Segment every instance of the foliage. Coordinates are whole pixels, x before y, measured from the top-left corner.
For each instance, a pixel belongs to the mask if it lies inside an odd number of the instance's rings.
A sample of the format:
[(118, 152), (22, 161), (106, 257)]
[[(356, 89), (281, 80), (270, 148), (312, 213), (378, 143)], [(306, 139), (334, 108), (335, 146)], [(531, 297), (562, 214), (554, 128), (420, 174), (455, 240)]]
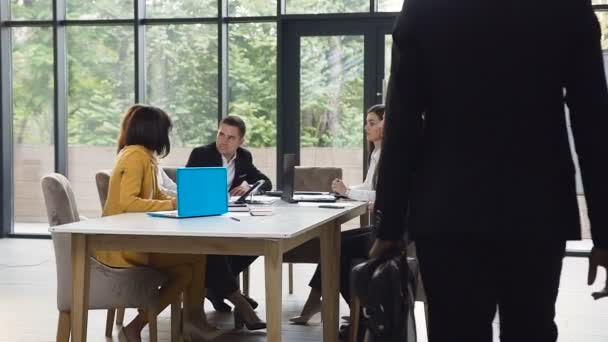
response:
[[(191, 146), (210, 142), (214, 136), (219, 109), (218, 40), (217, 25), (213, 24), (146, 25), (145, 73), (146, 81), (146, 101), (165, 109), (174, 121), (173, 142), (179, 146)], [(114, 146), (122, 113), (134, 102), (134, 37), (132, 25), (117, 26), (69, 26), (67, 33), (68, 75), (68, 138), (71, 145)], [(363, 119), (363, 42), (362, 36), (303, 37), (301, 53), (301, 146), (361, 147)], [(248, 126), (247, 144), (252, 147), (276, 146), (276, 85), (277, 24), (273, 23), (229, 23), (228, 113), (243, 116)], [(52, 143), (53, 111), (52, 32), (50, 28), (13, 28), (14, 104), (15, 140), (24, 143)], [(148, 17), (208, 17), (217, 15), (216, 0), (146, 0)], [(133, 0), (68, 0), (68, 18), (131, 18), (133, 9)], [(325, 12), (367, 11), (369, 0), (289, 0), (295, 10)], [(11, 0), (14, 17), (29, 19), (50, 19), (51, 0)], [(237, 16), (274, 15), (276, 11), (276, 0), (236, 0), (230, 3), (230, 13)]]

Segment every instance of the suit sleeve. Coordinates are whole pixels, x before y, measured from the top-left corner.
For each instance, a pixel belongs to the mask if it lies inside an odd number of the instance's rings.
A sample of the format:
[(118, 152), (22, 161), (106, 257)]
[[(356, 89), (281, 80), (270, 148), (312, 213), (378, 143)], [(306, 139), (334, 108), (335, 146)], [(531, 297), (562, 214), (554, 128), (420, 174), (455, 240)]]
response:
[[(411, 4), (416, 1), (406, 1), (396, 24), (393, 35), (391, 75), (388, 88), (384, 134), (383, 149), (379, 163), (379, 171), (374, 212), (376, 229), (376, 237), (383, 240), (401, 240), (405, 231), (405, 219), (411, 195), (411, 187), (415, 163), (419, 152), (423, 123), (422, 117), (424, 110), (424, 95), (422, 77), (422, 66), (419, 48), (413, 29)], [(406, 12), (406, 3), (408, 7)]]
[(603, 248), (608, 248), (608, 183), (605, 179), (608, 175), (608, 134), (608, 97), (604, 69), (600, 27), (589, 0), (582, 0), (578, 2), (577, 17), (576, 26), (571, 32), (571, 45), (568, 53), (569, 57), (566, 74), (566, 100), (569, 108), (573, 134), (587, 205), (593, 241), (596, 246)]
[(269, 178), (258, 169), (257, 169), (253, 163), (253, 159), (251, 153), (247, 151), (246, 156), (247, 163), (248, 167), (246, 180), (250, 185), (261, 179), (265, 180), (265, 183), (261, 186), (261, 190), (266, 191), (270, 191), (272, 188), (272, 183)]

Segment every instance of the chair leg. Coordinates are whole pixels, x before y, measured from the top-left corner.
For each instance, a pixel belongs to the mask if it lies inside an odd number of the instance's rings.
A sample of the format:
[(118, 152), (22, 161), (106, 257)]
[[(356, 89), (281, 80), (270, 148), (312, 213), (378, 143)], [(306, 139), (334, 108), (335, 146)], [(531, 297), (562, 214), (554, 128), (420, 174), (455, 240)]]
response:
[(149, 331), (150, 341), (151, 342), (158, 342), (157, 329), (157, 314), (153, 311), (155, 310), (147, 310)]
[(289, 290), (289, 294), (293, 294), (293, 263), (289, 263), (288, 266), (288, 276)]
[(71, 326), (71, 317), (69, 311), (60, 311), (59, 313), (57, 333), (56, 340), (58, 342), (69, 342), (70, 338)]
[(181, 316), (182, 311), (181, 308), (181, 299), (178, 298), (176, 302), (171, 305), (171, 342), (179, 342), (181, 337), (181, 329), (182, 325)]
[(360, 320), (360, 299), (356, 296), (352, 296), (351, 300), (350, 313), (350, 321), (349, 342), (358, 342), (358, 336)]
[(112, 337), (113, 328), (115, 316), (115, 309), (108, 309), (107, 312), (106, 326), (105, 335), (107, 337)]
[(124, 321), (125, 309), (126, 308), (117, 308), (116, 311), (116, 325), (122, 326)]
[(247, 296), (249, 296), (250, 284), (250, 270), (248, 266), (242, 273), (243, 273), (243, 294)]

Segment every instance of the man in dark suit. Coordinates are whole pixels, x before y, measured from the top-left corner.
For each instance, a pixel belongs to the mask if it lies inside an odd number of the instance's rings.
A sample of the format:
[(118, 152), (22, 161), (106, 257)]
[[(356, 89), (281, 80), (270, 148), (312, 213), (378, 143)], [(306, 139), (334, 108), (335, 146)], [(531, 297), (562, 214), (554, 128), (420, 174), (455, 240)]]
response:
[(569, 145), (565, 103), (567, 104), (583, 182), (594, 244), (590, 263), (589, 282), (594, 282), (596, 267), (608, 265), (608, 100), (600, 40), (600, 28), (589, 0), (561, 0), (507, 1), (485, 0), (406, 0), (393, 34), (394, 40), (383, 148), (380, 164), (375, 211), (377, 222), (377, 239), (369, 254), (378, 256), (399, 245), (405, 232), (415, 241), (429, 306), (429, 341), (492, 341), (492, 319), (498, 307), (501, 341), (556, 341), (555, 307), (566, 240), (581, 238), (573, 160)]
[[(252, 184), (261, 179), (266, 180), (260, 189), (267, 191), (272, 189), (272, 184), (268, 177), (261, 172), (253, 165), (251, 152), (241, 147), (244, 141), (246, 130), (246, 126), (243, 120), (237, 116), (227, 116), (220, 121), (215, 142), (208, 145), (197, 147), (192, 151), (186, 166), (191, 167), (226, 167), (228, 171), (227, 185), (231, 196), (239, 196), (246, 192)], [(244, 317), (247, 323), (260, 323), (260, 319), (251, 312), (258, 305), (254, 300), (241, 294), (237, 280), (237, 276), (255, 260), (257, 256), (237, 256), (209, 255), (207, 261), (207, 270), (206, 275), (208, 291), (207, 295), (216, 310), (224, 312), (232, 310), (224, 302), (224, 298), (228, 298), (235, 306), (235, 310)], [(265, 325), (257, 324), (257, 328), (265, 327)]]
[(228, 170), (228, 183), (230, 195), (235, 196), (241, 195), (249, 189), (250, 185), (261, 179), (265, 181), (261, 188), (264, 192), (272, 189), (272, 184), (268, 177), (261, 172), (253, 165), (251, 152), (241, 147), (245, 138), (246, 128), (245, 124), (241, 118), (237, 116), (228, 116), (221, 120), (217, 133), (215, 142), (208, 145), (197, 147), (192, 151), (186, 167), (226, 167)]

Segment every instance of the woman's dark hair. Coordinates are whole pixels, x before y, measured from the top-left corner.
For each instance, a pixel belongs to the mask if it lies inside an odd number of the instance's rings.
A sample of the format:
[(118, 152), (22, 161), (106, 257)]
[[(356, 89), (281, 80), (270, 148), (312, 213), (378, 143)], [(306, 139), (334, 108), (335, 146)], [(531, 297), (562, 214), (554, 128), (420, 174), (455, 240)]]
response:
[[(377, 104), (372, 106), (366, 111), (366, 115), (370, 113), (373, 113), (377, 115), (380, 120), (384, 120), (385, 109), (385, 105), (381, 104)], [(378, 177), (378, 172), (379, 162), (376, 166), (372, 183), (372, 189), (375, 190)], [(369, 155), (368, 166), (371, 161), (371, 156), (375, 148), (375, 146), (373, 142), (368, 142), (368, 147)]]
[(172, 123), (167, 113), (159, 108), (153, 106), (136, 104), (130, 107), (124, 115), (118, 140), (117, 152), (120, 152), (125, 146), (134, 145), (141, 145), (154, 152), (161, 158), (167, 156), (170, 151), (170, 146), (169, 133), (172, 127)]

